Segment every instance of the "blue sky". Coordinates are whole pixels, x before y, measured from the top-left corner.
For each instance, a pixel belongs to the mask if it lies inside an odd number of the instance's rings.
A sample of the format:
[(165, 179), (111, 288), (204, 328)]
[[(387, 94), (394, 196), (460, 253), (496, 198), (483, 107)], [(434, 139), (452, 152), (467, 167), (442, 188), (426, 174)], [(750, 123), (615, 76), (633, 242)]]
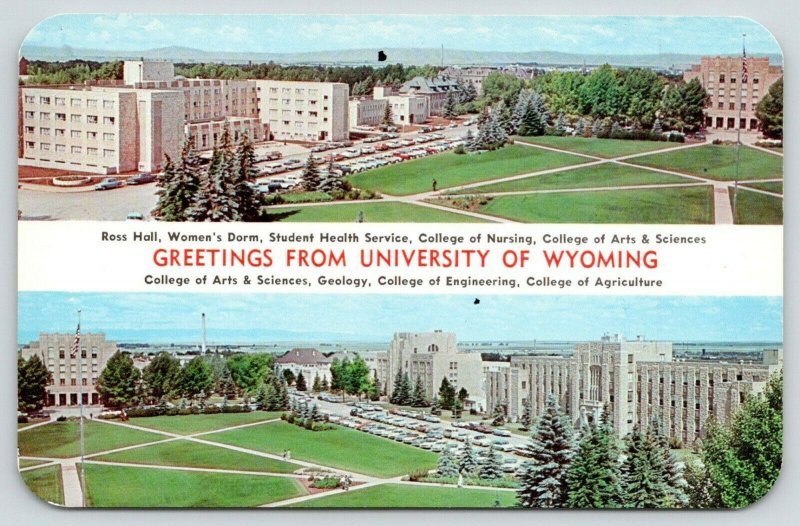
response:
[(631, 338), (641, 334), (648, 338), (681, 341), (782, 341), (783, 300), (779, 297), (751, 297), (493, 296), (482, 296), (480, 305), (473, 305), (473, 297), (463, 295), (326, 295), (143, 293), (67, 293), (19, 292), (19, 341), (24, 344), (41, 332), (72, 332), (75, 328), (77, 309), (82, 309), (83, 332), (102, 331), (110, 338), (129, 340), (132, 333), (140, 341), (175, 330), (199, 335), (200, 312), (207, 313), (209, 339), (222, 343), (219, 336), (224, 331), (246, 331), (254, 341), (260, 341), (272, 331), (339, 333), (342, 340), (388, 341), (395, 331), (424, 331), (438, 329), (456, 332), (460, 340), (572, 340), (596, 339), (606, 332), (623, 334)]
[(214, 51), (295, 52), (359, 48), (428, 47), (488, 51), (556, 51), (576, 53), (633, 54), (674, 53), (705, 54), (741, 52), (741, 34), (746, 33), (751, 54), (780, 52), (777, 42), (765, 28), (749, 19), (726, 17), (522, 17), (496, 16), (405, 16), (397, 15), (365, 16), (179, 15), (122, 14), (118, 15), (60, 15), (44, 20), (27, 35), (24, 45), (65, 46), (86, 48), (133, 51), (176, 45)]

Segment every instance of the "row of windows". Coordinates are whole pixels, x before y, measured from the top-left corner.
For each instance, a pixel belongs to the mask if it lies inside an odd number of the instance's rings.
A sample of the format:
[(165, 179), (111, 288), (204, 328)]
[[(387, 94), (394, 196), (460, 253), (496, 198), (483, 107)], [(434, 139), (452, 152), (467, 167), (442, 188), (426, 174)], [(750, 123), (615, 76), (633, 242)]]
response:
[[(80, 130), (70, 130), (70, 137), (74, 139), (81, 139), (85, 133)], [(113, 141), (115, 138), (115, 133), (109, 132), (104, 132), (101, 138), (105, 141)], [(86, 138), (92, 140), (97, 140), (99, 136), (98, 132), (94, 131), (87, 131), (85, 134)], [(54, 131), (54, 137), (66, 137), (66, 130), (57, 128)], [(39, 129), (39, 134), (43, 136), (50, 136), (51, 128), (41, 127)], [(33, 126), (25, 126), (25, 133), (30, 134), (36, 133), (36, 128)]]
[[(719, 83), (726, 83), (726, 74), (721, 72), (717, 78), (715, 71), (709, 71), (708, 82), (713, 83), (716, 77)], [(759, 84), (759, 75), (753, 75), (752, 78), (744, 77), (742, 83), (748, 83), (748, 81), (752, 81), (753, 84)], [(732, 84), (735, 84), (737, 81), (737, 72), (731, 72), (727, 78), (727, 81)]]
[[(89, 124), (99, 124), (99, 115), (85, 115), (85, 122)], [(101, 122), (105, 125), (113, 125), (116, 121), (116, 117), (104, 116)], [(79, 114), (70, 114), (70, 121), (76, 123), (82, 122), (84, 116)], [(39, 112), (39, 120), (46, 121), (51, 121), (51, 113), (47, 112)], [(55, 113), (55, 120), (61, 122), (66, 122), (66, 114), (62, 113)], [(25, 119), (36, 119), (36, 112), (32, 111), (26, 111), (24, 115)]]
[[(304, 88), (295, 88), (294, 93), (297, 95), (305, 95), (306, 89)], [(280, 92), (284, 95), (291, 95), (291, 88), (285, 88), (280, 88)], [(318, 95), (318, 89), (308, 89), (308, 95), (312, 97)], [(270, 93), (275, 94), (279, 93), (279, 88), (275, 87), (271, 87), (269, 90)], [(328, 96), (326, 95), (323, 97), (327, 100)], [(260, 92), (260, 87), (258, 89)]]
[[(113, 109), (115, 106), (115, 101), (111, 100), (102, 100), (102, 107), (108, 109)], [(39, 104), (44, 105), (51, 105), (51, 96), (39, 96)], [(76, 98), (70, 98), (70, 107), (82, 107), (82, 99)], [(64, 97), (54, 97), (54, 104), (58, 106), (66, 106), (66, 101)], [(86, 99), (86, 107), (98, 107), (98, 99)], [(24, 99), (26, 103), (32, 104), (36, 102), (36, 97), (31, 95), (26, 95)]]
[[(66, 145), (62, 144), (56, 144), (52, 145), (49, 143), (39, 143), (39, 150), (44, 151), (50, 151), (52, 150), (59, 153), (67, 153)], [(115, 150), (109, 149), (102, 149), (102, 156), (105, 158), (111, 158), (115, 156)], [(87, 155), (95, 156), (99, 155), (99, 149), (95, 147), (87, 147), (85, 151)], [(83, 154), (83, 147), (79, 146), (70, 146), (70, 153), (75, 154)], [(26, 141), (26, 150), (30, 151), (36, 149), (36, 142), (32, 141)], [(64, 359), (63, 351), (58, 358)]]

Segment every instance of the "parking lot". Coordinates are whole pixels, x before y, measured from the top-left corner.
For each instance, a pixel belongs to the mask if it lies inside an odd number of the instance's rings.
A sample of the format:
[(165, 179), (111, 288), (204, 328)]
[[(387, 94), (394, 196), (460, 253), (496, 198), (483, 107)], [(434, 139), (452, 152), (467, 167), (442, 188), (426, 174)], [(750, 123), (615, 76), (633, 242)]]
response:
[(320, 413), (326, 415), (331, 422), (387, 439), (439, 453), (449, 450), (453, 455), (458, 456), (465, 450), (467, 440), (480, 459), (487, 454), (489, 447), (494, 447), (504, 472), (514, 474), (526, 458), (522, 454), (529, 440), (524, 437), (512, 434), (506, 430), (498, 429), (474, 423), (458, 422), (445, 422), (437, 417), (407, 410), (392, 410), (388, 411), (376, 404), (357, 402), (336, 402), (334, 397), (323, 394), (314, 398), (303, 393), (291, 393), (295, 400), (311, 405), (316, 404)]
[[(389, 134), (380, 140), (373, 139), (316, 145), (317, 151), (298, 144), (274, 142), (258, 145), (256, 149), (258, 167), (265, 174), (255, 182), (259, 190), (265, 192), (271, 190), (287, 190), (299, 185), (301, 171), (310, 153), (316, 156), (323, 176), (332, 157), (339, 172), (345, 175), (435, 153), (438, 147), (442, 151), (454, 147), (454, 140), (466, 134), (467, 127), (460, 126), (426, 133)], [(123, 221), (132, 213), (141, 213), (147, 220), (157, 201), (155, 183), (132, 186), (124, 186), (104, 191), (96, 191), (91, 187), (70, 191), (24, 183), (17, 193), (23, 220), (98, 220)], [(267, 154), (278, 151), (280, 159), (267, 160)]]

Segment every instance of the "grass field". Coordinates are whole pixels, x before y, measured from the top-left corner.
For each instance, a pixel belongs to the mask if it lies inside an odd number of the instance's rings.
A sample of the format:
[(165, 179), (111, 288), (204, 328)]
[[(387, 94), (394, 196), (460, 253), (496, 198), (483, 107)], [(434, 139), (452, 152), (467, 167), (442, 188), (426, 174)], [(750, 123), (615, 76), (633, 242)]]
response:
[(351, 223), (355, 222), (360, 211), (364, 213), (364, 221), (370, 223), (384, 223), (388, 222), (407, 223), (448, 223), (481, 222), (481, 220), (467, 216), (405, 203), (391, 202), (372, 202), (360, 203), (354, 202), (350, 204), (340, 204), (291, 208), (267, 208), (266, 213), (276, 221), (295, 222), (334, 222)]
[(601, 187), (680, 183), (691, 183), (696, 181), (679, 176), (659, 173), (633, 167), (613, 164), (600, 165), (578, 168), (568, 171), (491, 184), (473, 188), (455, 191), (455, 193), (464, 194), (503, 192)]
[(300, 468), (297, 464), (251, 455), (245, 453), (198, 443), (179, 440), (95, 457), (91, 460), (143, 464), (208, 468), (278, 473), (290, 473)]
[(19, 459), (19, 466), (20, 468), (24, 468), (48, 463), (50, 461), (42, 460), (41, 460)]
[(384, 484), (360, 490), (353, 490), (349, 492), (310, 500), (292, 505), (289, 507), (306, 508), (466, 508), (493, 508), (498, 500), (500, 507), (513, 507), (516, 502), (516, 493), (509, 491), (481, 490), (476, 489), (448, 488), (433, 486), (428, 487), (416, 485)]
[(292, 193), (285, 193), (281, 194), (282, 199), (287, 203), (306, 202), (323, 202), (332, 200), (331, 196), (324, 192), (296, 192)]
[(19, 473), (23, 481), (34, 494), (44, 501), (64, 505), (63, 486), (61, 475), (61, 469), (59, 465), (55, 465)]
[(86, 474), (87, 500), (92, 507), (251, 507), (303, 495), (307, 492), (295, 478), (194, 472), (132, 467), (106, 466), (88, 463), (85, 467)]
[(710, 224), (714, 222), (712, 186), (705, 187), (650, 189), (635, 190), (517, 195), (496, 197), (480, 208), (481, 212), (525, 222), (538, 223), (607, 223), (682, 224)]
[(220, 429), (227, 427), (279, 418), (282, 412), (270, 412), (255, 411), (246, 413), (228, 413), (205, 415), (159, 416), (153, 417), (131, 418), (129, 423), (137, 426), (185, 435)]
[(514, 137), (515, 141), (527, 142), (587, 155), (606, 158), (611, 158), (681, 146), (679, 143), (614, 139), (606, 139), (575, 137), (540, 136), (538, 137)]
[(762, 182), (758, 183), (745, 183), (740, 186), (753, 188), (775, 193), (782, 195), (783, 193), (783, 182)]
[(586, 159), (564, 153), (553, 152), (517, 145), (511, 145), (494, 151), (473, 155), (458, 155), (452, 152), (433, 155), (425, 158), (405, 162), (360, 173), (348, 178), (353, 186), (363, 189), (377, 191), (392, 195), (408, 195), (432, 191), (432, 179), (437, 179), (437, 190), (475, 182), (583, 163)]
[[(18, 433), (18, 445), (21, 455), (25, 456), (46, 457), (71, 457), (79, 455), (79, 425), (75, 420), (65, 422), (56, 422)], [(155, 441), (163, 439), (160, 435), (132, 429), (128, 429), (113, 425), (87, 421), (85, 427), (85, 450), (87, 454), (137, 444)]]
[[(737, 197), (736, 224), (755, 224), (778, 225), (783, 224), (783, 198), (776, 196), (771, 196), (755, 192), (748, 191), (740, 188)], [(733, 200), (733, 189), (729, 187), (729, 194), (732, 204)]]
[(316, 463), (369, 475), (384, 477), (403, 475), (419, 469), (430, 469), (436, 466), (438, 456), (436, 454), (392, 441), (338, 426), (331, 430), (314, 432), (283, 422), (279, 422), (256, 427), (223, 432), (205, 437), (209, 441), (219, 442), (271, 453), (280, 454), (285, 450), (290, 450), (292, 458)]
[[(731, 145), (706, 145), (672, 152), (664, 152), (630, 160), (631, 163), (696, 175), (717, 180), (730, 181), (735, 179), (736, 147)], [(781, 178), (783, 174), (782, 158), (774, 155), (743, 146), (740, 151), (740, 161), (739, 180), (745, 180)]]

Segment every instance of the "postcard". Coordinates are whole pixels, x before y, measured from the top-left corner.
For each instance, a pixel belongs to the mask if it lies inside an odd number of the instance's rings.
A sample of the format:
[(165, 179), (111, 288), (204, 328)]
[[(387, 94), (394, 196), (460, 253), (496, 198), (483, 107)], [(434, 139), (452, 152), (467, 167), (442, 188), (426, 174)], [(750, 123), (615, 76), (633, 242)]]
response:
[(25, 485), (41, 500), (65, 508), (501, 508), (630, 509), (744, 508), (766, 496), (780, 474), (783, 446), (783, 55), (774, 37), (755, 20), (727, 17), (596, 17), (78, 14), (53, 16), (34, 27), (20, 47), (18, 149), (18, 470)]

